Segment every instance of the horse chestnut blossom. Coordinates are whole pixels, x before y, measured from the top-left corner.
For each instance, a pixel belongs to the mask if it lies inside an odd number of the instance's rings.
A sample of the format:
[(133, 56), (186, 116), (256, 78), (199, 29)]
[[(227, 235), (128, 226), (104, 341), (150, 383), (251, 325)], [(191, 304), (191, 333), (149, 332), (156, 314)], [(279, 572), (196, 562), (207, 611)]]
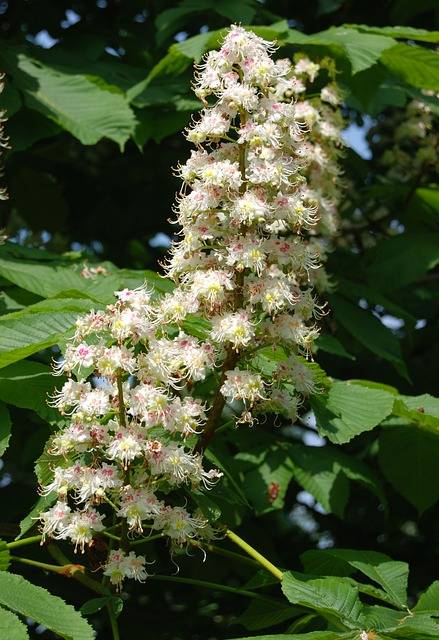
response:
[[(335, 232), (340, 173), (338, 163), (342, 120), (336, 108), (339, 96), (327, 64), (323, 75), (330, 76), (330, 84), (321, 88), (321, 97), (305, 99), (306, 85), (317, 81), (322, 67), (301, 55), (295, 64), (285, 59), (274, 60), (275, 45), (236, 25), (229, 30), (219, 51), (210, 51), (197, 69), (194, 90), (205, 106), (185, 133), (196, 148), (177, 171), (183, 182), (174, 210), (181, 237), (173, 246), (166, 268), (176, 287), (162, 297), (143, 287), (115, 292), (115, 303), (77, 319), (75, 334), (54, 369), (68, 378), (52, 400), (68, 423), (51, 438), (46, 453), (53, 455), (52, 478), (41, 491), (57, 503), (40, 515), (43, 536), (72, 541), (78, 552), (108, 534), (112, 544), (103, 573), (119, 589), (125, 577), (144, 581), (146, 557), (136, 555), (130, 546), (139, 536), (160, 535), (168, 539), (173, 551), (220, 536), (197, 504), (197, 495), (211, 488), (222, 476), (221, 471), (204, 464), (203, 453), (222, 420), (224, 405), (236, 413), (236, 424), (253, 423), (255, 415), (274, 412), (293, 420), (305, 397), (320, 390), (314, 367), (308, 362), (318, 330), (314, 321), (324, 313), (313, 287), (322, 292), (330, 286), (321, 265)], [(193, 313), (202, 318), (201, 327), (193, 331)], [(273, 366), (267, 369), (257, 365), (263, 355)]]

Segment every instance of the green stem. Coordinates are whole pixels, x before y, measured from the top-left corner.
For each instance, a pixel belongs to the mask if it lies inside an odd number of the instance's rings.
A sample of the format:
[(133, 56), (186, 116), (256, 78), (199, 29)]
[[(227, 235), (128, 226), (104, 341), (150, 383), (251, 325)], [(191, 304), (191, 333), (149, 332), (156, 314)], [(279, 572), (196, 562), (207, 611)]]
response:
[(59, 574), (65, 575), (70, 577), (79, 572), (81, 573), (83, 568), (82, 565), (68, 563), (61, 565), (55, 565), (42, 562), (27, 558), (16, 556), (11, 555), (10, 558), (12, 562), (29, 565), (40, 569), (46, 571), (50, 571)]
[(33, 544), (38, 543), (42, 540), (42, 535), (35, 535), (37, 536), (33, 536), (26, 538), (22, 539), (11, 542), (6, 545), (9, 550), (18, 548), (24, 546)]
[(105, 501), (112, 507), (115, 512), (117, 512), (119, 509), (114, 503), (111, 499), (106, 496), (104, 497)]
[(131, 546), (135, 546), (152, 541), (157, 539), (164, 538), (164, 534), (163, 533), (159, 533), (159, 534), (152, 535), (148, 537), (142, 538), (134, 541), (130, 543)]
[(120, 636), (119, 631), (117, 618), (113, 610), (112, 611), (111, 603), (106, 606), (108, 614), (112, 632), (113, 640), (120, 640)]
[(112, 540), (117, 541), (119, 542), (121, 539), (120, 537), (110, 533), (107, 531), (102, 531), (101, 534), (102, 535)]
[(255, 549), (236, 534), (230, 530), (227, 530), (226, 535), (229, 539), (246, 552), (249, 556), (255, 560), (265, 569), (273, 575), (281, 582), (283, 577), (283, 572), (274, 565), (267, 559)]
[(278, 600), (248, 590), (229, 586), (222, 584), (189, 578), (180, 577), (163, 575), (152, 575), (148, 577), (148, 581), (152, 580), (178, 583), (185, 584), (190, 584), (194, 586), (232, 593), (236, 595), (242, 595), (242, 596), (260, 600), (268, 601), (272, 603), (281, 604)]
[(249, 565), (253, 567), (258, 565), (258, 562), (252, 558), (247, 557), (229, 550), (217, 546), (209, 543), (208, 544), (204, 544), (193, 540), (191, 544), (195, 547), (198, 547), (215, 554), (221, 556), (232, 559), (234, 561), (240, 562)]
[[(88, 574), (77, 571), (78, 572), (73, 573), (71, 577), (95, 592), (101, 595), (111, 595), (111, 591), (102, 584), (91, 578)], [(69, 563), (69, 560), (57, 546), (53, 544), (49, 544), (47, 549), (50, 554), (61, 566)]]

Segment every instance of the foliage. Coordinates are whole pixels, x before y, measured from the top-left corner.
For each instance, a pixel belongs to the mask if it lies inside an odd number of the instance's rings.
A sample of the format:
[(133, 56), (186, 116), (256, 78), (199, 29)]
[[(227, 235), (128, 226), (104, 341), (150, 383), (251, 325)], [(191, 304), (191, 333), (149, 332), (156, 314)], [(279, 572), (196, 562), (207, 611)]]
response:
[[(320, 0), (294, 10), (281, 3), (186, 1), (154, 4), (147, 12), (142, 2), (62, 3), (11, 2), (5, 11), (0, 66), (6, 73), (5, 105), (12, 148), (5, 161), (10, 201), (0, 203), (10, 241), (0, 247), (0, 452), (4, 456), (1, 536), (9, 542), (0, 546), (0, 569), (20, 570), (34, 584), (12, 573), (0, 573), (0, 627), (12, 638), (51, 637), (50, 631), (37, 632), (27, 617), (65, 638), (92, 638), (91, 623), (100, 638), (110, 637), (105, 611), (118, 616), (123, 601), (104, 590), (91, 596), (89, 574), (77, 571), (69, 581), (52, 569), (72, 562), (58, 555), (53, 566), (46, 548), (28, 547), (33, 566), (14, 561), (15, 545), (37, 534), (33, 467), (38, 457), (39, 474), (50, 471), (43, 454), (45, 442), (64, 419), (45, 402), (59, 382), (50, 376), (50, 363), (71, 336), (77, 315), (111, 303), (113, 291), (148, 283), (160, 297), (174, 286), (153, 271), (161, 251), (148, 244), (157, 232), (173, 233), (167, 222), (176, 184), (170, 170), (188, 151), (178, 134), (199, 107), (190, 90), (192, 64), (217, 45), (230, 21), (242, 21), (263, 37), (276, 39), (283, 57), (302, 51), (317, 61), (329, 55), (335, 62), (347, 126), (368, 125), (369, 157), (364, 158), (348, 147), (343, 158), (345, 195), (340, 212), (341, 230), (326, 267), (334, 284), (315, 355), (324, 393), (312, 396), (293, 425), (285, 420), (235, 428), (232, 414), (227, 414), (205, 457), (225, 474), (222, 482), (198, 500), (202, 513), (227, 524), (284, 570), (281, 592), (272, 575), (249, 560), (234, 557), (227, 539), (214, 542), (203, 567), (199, 557), (176, 557), (182, 580), (204, 579), (205, 584), (182, 589), (178, 582), (130, 586), (124, 595), (123, 632), (129, 638), (147, 620), (154, 638), (247, 637), (271, 640), (386, 640), (406, 637), (421, 640), (438, 637), (439, 589), (432, 570), (436, 556), (438, 499), (436, 464), (439, 442), (439, 402), (435, 377), (438, 347), (434, 339), (439, 315), (438, 271), (439, 257), (439, 189), (434, 164), (413, 161), (422, 143), (409, 135), (395, 142), (395, 132), (408, 117), (412, 99), (429, 106), (433, 115), (428, 137), (437, 136), (439, 79), (437, 3), (369, 3), (367, 10), (348, 2)], [(147, 546), (157, 582), (174, 572), (160, 540)], [(410, 158), (402, 178), (382, 159), (396, 146)], [(38, 46), (37, 33), (46, 28), (59, 41), (50, 50)], [(203, 337), (206, 325), (194, 316), (185, 325), (186, 332)], [(37, 583), (59, 594), (89, 618), (88, 622)], [(102, 548), (90, 551), (90, 566), (97, 569), (104, 558)], [(206, 398), (216, 381), (208, 378), (197, 390)], [(270, 353), (256, 357), (254, 367), (270, 367)], [(82, 19), (69, 27), (65, 10), (75, 11)], [(46, 509), (55, 499), (50, 495), (39, 499)], [(43, 575), (37, 563), (51, 567)]]

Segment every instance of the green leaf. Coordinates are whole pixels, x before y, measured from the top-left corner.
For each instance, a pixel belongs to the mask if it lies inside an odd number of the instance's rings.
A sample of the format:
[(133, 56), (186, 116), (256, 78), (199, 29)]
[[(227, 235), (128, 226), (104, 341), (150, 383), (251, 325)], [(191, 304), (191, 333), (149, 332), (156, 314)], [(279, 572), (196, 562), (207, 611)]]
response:
[(422, 593), (412, 611), (421, 612), (426, 612), (430, 611), (439, 612), (439, 580), (436, 580), (428, 587), (426, 591)]
[(0, 571), (7, 571), (9, 567), (10, 563), (10, 553), (7, 544), (4, 540), (0, 540)]
[(420, 89), (429, 89), (435, 91), (439, 91), (439, 58), (436, 52), (430, 50), (423, 47), (399, 43), (383, 52), (381, 62), (399, 79)]
[(56, 422), (60, 420), (60, 415), (58, 411), (48, 406), (49, 394), (53, 393), (55, 385), (62, 386), (64, 379), (55, 378), (50, 367), (37, 362), (24, 360), (0, 369), (0, 399), (17, 407), (34, 410), (41, 418), (49, 422)]
[(439, 399), (428, 394), (424, 394), (420, 396), (405, 396), (401, 395), (396, 398), (393, 411), (394, 414), (401, 417), (407, 418), (412, 422), (431, 429), (438, 432), (439, 426)]
[(392, 238), (386, 238), (365, 254), (363, 262), (364, 275), (373, 287), (377, 288), (381, 291), (389, 292), (400, 289), (405, 286), (414, 282), (439, 263), (439, 233), (421, 233), (407, 232)]
[(0, 606), (0, 637), (10, 640), (28, 640), (29, 638), (28, 632), (26, 627), (15, 614)]
[(344, 25), (363, 33), (371, 33), (399, 39), (405, 39), (418, 41), (435, 43), (439, 42), (439, 31), (430, 31), (425, 29), (421, 29), (408, 26), (392, 26), (380, 27), (358, 24)]
[(333, 27), (329, 29), (309, 36), (294, 30), (289, 31), (287, 39), (287, 43), (300, 45), (303, 49), (312, 48), (316, 46), (328, 49), (327, 53), (336, 57), (348, 59), (352, 70), (352, 75), (370, 67), (378, 61), (385, 50), (391, 48), (395, 44), (395, 40), (391, 38), (383, 36), (370, 34), (360, 33), (356, 30), (344, 27)]
[(40, 496), (33, 506), (30, 512), (21, 520), (19, 524), (20, 528), (20, 533), (16, 539), (20, 539), (37, 523), (39, 514), (44, 511), (48, 510), (57, 500), (57, 496), (56, 492), (52, 492), (44, 496)]
[(0, 457), (3, 455), (8, 447), (11, 434), (11, 421), (9, 411), (4, 403), (0, 403)]
[(295, 572), (286, 572), (283, 577), (282, 584), (282, 591), (291, 603), (312, 608), (329, 620), (337, 620), (347, 627), (353, 629), (358, 628), (358, 621), (360, 617), (362, 606), (358, 596), (358, 589), (339, 578), (312, 578), (301, 576)]
[(108, 138), (116, 142), (121, 149), (134, 130), (136, 120), (122, 91), (116, 86), (107, 84), (101, 77), (79, 72), (74, 68), (61, 64), (48, 64), (37, 58), (29, 55), (20, 49), (4, 48), (2, 52), (2, 63), (7, 72), (13, 76), (15, 86), (22, 91), (26, 105), (54, 121), (77, 138), (85, 145), (93, 145), (103, 138)]
[(198, 506), (202, 514), (206, 518), (211, 522), (217, 521), (221, 514), (221, 510), (215, 502), (209, 497), (204, 493), (195, 491), (191, 491), (191, 495), (193, 499)]
[[(81, 275), (81, 269), (78, 264), (70, 267), (48, 264), (44, 264), (21, 260), (9, 259), (7, 251), (8, 247), (2, 252), (0, 246), (0, 251), (6, 258), (0, 257), (0, 275), (11, 282), (24, 289), (45, 298), (54, 299), (48, 306), (48, 310), (65, 310), (61, 302), (56, 302), (55, 298), (61, 297), (65, 299), (72, 298), (70, 305), (74, 305), (75, 297), (77, 307), (82, 306), (85, 313), (90, 307), (86, 300), (80, 301), (79, 298), (88, 298), (95, 302), (95, 306), (114, 302), (114, 291), (127, 287), (136, 287), (145, 283), (158, 292), (164, 292), (172, 290), (173, 285), (166, 279), (151, 271), (120, 270), (114, 269), (106, 275), (102, 275), (95, 278), (86, 278)], [(45, 309), (41, 302), (39, 307), (33, 305), (36, 311)], [(72, 307), (67, 307), (68, 301), (65, 302), (67, 310)]]
[(271, 602), (267, 600), (258, 600), (252, 601), (247, 609), (236, 619), (236, 623), (240, 624), (250, 631), (255, 631), (276, 625), (296, 617), (304, 612), (302, 609), (288, 605), (282, 605), (275, 601)]
[[(32, 354), (63, 341), (75, 325), (78, 314), (71, 312), (33, 313), (24, 311), (0, 317), (0, 331), (2, 335), (2, 342), (0, 346), (0, 368), (23, 359)], [(14, 318), (9, 319), (13, 314)]]
[(341, 342), (331, 335), (327, 334), (322, 334), (317, 340), (315, 344), (317, 348), (328, 353), (352, 360), (357, 359), (347, 351)]
[(119, 615), (123, 607), (123, 602), (121, 598), (116, 596), (106, 596), (89, 600), (82, 605), (80, 609), (80, 613), (86, 616), (91, 615), (99, 611), (103, 608), (108, 605), (112, 608), (113, 612), (117, 615)]
[(437, 462), (439, 455), (439, 437), (422, 428), (412, 425), (398, 427), (389, 427), (382, 430), (379, 439), (379, 463), (384, 475), (397, 491), (402, 495), (417, 509), (420, 514), (437, 502), (439, 498), (439, 486), (437, 482)]
[(384, 554), (373, 551), (369, 551), (331, 548), (323, 550), (308, 550), (300, 556), (306, 572), (321, 575), (351, 576), (354, 572), (358, 571), (380, 585), (388, 595), (392, 604), (401, 609), (406, 609), (407, 595), (408, 566), (405, 562), (394, 561)]
[(335, 443), (340, 444), (348, 442), (357, 435), (373, 429), (392, 413), (394, 396), (388, 392), (377, 389), (371, 389), (348, 381), (344, 382), (339, 381), (334, 383), (326, 397), (313, 396), (312, 405), (316, 416), (319, 433)]
[(92, 640), (95, 636), (94, 631), (73, 607), (67, 604), (60, 598), (51, 594), (41, 587), (32, 584), (21, 576), (0, 571), (0, 603), (23, 616), (31, 618), (65, 639), (78, 640)]
[(186, 22), (187, 17), (194, 13), (207, 12), (212, 11), (233, 21), (247, 23), (251, 21), (255, 14), (256, 10), (254, 0), (241, 0), (238, 6), (233, 0), (184, 0), (176, 7), (167, 9), (159, 14), (156, 19), (155, 23), (158, 30), (157, 35), (157, 43), (161, 45)]
[(257, 444), (244, 440), (242, 448), (246, 449), (235, 457), (244, 475), (243, 488), (258, 514), (267, 513), (272, 510), (282, 508), (284, 504), (284, 499), (289, 483), (293, 479), (314, 497), (327, 512), (342, 516), (349, 496), (349, 480), (359, 482), (375, 494), (385, 506), (386, 499), (379, 481), (369, 467), (363, 462), (331, 446), (319, 447), (308, 447), (303, 445), (282, 442), (273, 444), (269, 438), (265, 439), (260, 436)]
[(231, 460), (225, 460), (226, 457), (223, 452), (218, 449), (218, 447), (211, 447), (205, 451), (206, 458), (216, 467), (222, 471), (227, 478), (234, 493), (234, 497), (240, 504), (248, 506), (250, 505), (240, 485), (240, 483), (235, 476), (234, 470), (230, 461)]
[(332, 458), (330, 453), (323, 448), (296, 445), (289, 448), (289, 453), (294, 466), (294, 479), (317, 500), (328, 513), (334, 513), (342, 518), (349, 496), (349, 483), (339, 464)]
[(379, 321), (371, 312), (367, 311), (337, 295), (331, 295), (331, 303), (337, 322), (345, 329), (361, 344), (367, 349), (381, 358), (389, 361), (402, 376), (407, 377), (407, 371), (406, 366), (402, 358), (400, 344), (396, 336)]
[(235, 640), (358, 640), (352, 633), (341, 633), (329, 631), (315, 631), (310, 633), (300, 634), (281, 634), (256, 636), (232, 639)]
[[(241, 464), (244, 474), (243, 488), (244, 492), (254, 507), (257, 514), (263, 514), (283, 507), (286, 491), (294, 473), (294, 468), (287, 451), (281, 447), (275, 446), (268, 448), (262, 448), (239, 454), (235, 457)], [(246, 466), (251, 468), (246, 473)]]

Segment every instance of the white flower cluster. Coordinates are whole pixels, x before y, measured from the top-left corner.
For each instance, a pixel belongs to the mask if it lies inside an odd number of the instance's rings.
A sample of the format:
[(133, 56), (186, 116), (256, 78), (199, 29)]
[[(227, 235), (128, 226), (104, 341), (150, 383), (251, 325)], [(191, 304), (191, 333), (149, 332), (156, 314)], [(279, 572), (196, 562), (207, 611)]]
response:
[(405, 107), (388, 109), (385, 118), (378, 118), (368, 133), (368, 139), (372, 152), (371, 164), (377, 177), (372, 183), (368, 177), (365, 189), (360, 189), (354, 180), (350, 181), (349, 187), (346, 191), (344, 206), (346, 213), (343, 220), (343, 232), (338, 239), (338, 244), (350, 248), (355, 245), (360, 251), (374, 247), (383, 235), (391, 235), (399, 232), (398, 221), (405, 225), (405, 218), (415, 190), (420, 187), (429, 185), (437, 181), (437, 168), (439, 160), (439, 119), (433, 103), (439, 96), (430, 91), (423, 91), (424, 98), (410, 100)]
[(420, 100), (411, 100), (404, 110), (396, 110), (390, 123), (386, 123), (387, 129), (384, 133), (384, 139), (381, 144), (389, 144), (379, 161), (385, 170), (387, 178), (404, 183), (416, 177), (420, 173), (426, 173), (430, 170), (435, 171), (438, 159), (439, 139), (437, 131), (437, 116), (429, 104)]
[[(321, 90), (321, 98), (302, 100), (307, 82), (315, 82), (320, 67), (303, 57), (294, 66), (287, 60), (272, 60), (273, 45), (239, 27), (232, 27), (219, 51), (210, 52), (197, 73), (195, 91), (206, 106), (186, 135), (198, 147), (178, 170), (184, 183), (175, 208), (183, 239), (173, 247), (167, 273), (177, 282), (173, 292), (154, 299), (146, 288), (116, 292), (116, 302), (102, 311), (95, 311), (78, 319), (76, 333), (55, 369), (69, 378), (53, 398), (53, 405), (70, 418), (69, 424), (52, 437), (47, 451), (54, 457), (53, 478), (41, 491), (58, 497), (56, 504), (41, 515), (43, 536), (69, 540), (81, 551), (108, 528), (121, 537), (120, 549), (111, 551), (104, 572), (118, 588), (125, 577), (145, 580), (145, 559), (128, 550), (130, 539), (147, 531), (159, 531), (177, 547), (186, 546), (193, 538), (208, 539), (216, 534), (193, 502), (190, 490), (208, 489), (222, 474), (216, 469), (205, 470), (201, 455), (219, 421), (226, 401), (238, 413), (237, 422), (252, 422), (252, 412), (274, 411), (293, 418), (302, 398), (318, 389), (313, 373), (302, 356), (311, 353), (312, 343), (318, 332), (313, 320), (323, 313), (312, 292), (312, 284), (325, 285), (321, 262), (335, 225), (338, 194), (336, 182), (340, 121), (335, 106), (339, 99), (332, 83)], [(254, 355), (264, 346), (282, 347), (288, 357), (273, 377), (259, 372), (254, 365)], [(208, 327), (204, 340), (189, 334), (184, 321), (193, 313), (201, 314)], [(216, 384), (216, 391), (202, 401), (197, 396), (197, 387), (209, 376)]]

